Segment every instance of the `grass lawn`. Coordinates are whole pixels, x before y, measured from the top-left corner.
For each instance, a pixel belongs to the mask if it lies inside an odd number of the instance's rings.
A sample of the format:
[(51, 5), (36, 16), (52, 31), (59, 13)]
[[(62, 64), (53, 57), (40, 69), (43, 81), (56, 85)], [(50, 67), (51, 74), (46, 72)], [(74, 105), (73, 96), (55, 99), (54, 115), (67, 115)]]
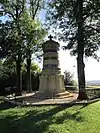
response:
[(15, 107), (11, 105), (0, 100), (0, 133), (100, 133), (100, 102), (96, 102), (86, 106), (80, 105), (69, 107), (64, 105), (62, 106), (48, 106), (34, 107), (36, 106), (30, 107)]
[(87, 90), (88, 88), (93, 89), (100, 89), (100, 86), (92, 85), (90, 86), (86, 86)]

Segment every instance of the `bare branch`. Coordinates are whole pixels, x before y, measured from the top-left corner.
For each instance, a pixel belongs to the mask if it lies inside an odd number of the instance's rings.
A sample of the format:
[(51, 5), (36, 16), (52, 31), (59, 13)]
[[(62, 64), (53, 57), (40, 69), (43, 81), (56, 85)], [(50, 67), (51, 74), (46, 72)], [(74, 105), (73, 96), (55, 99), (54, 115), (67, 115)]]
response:
[(23, 0), (22, 5), (22, 10), (20, 11), (19, 16), (22, 14), (25, 8), (25, 0)]
[(91, 26), (85, 26), (92, 29), (93, 30), (94, 30), (98, 33), (100, 33), (100, 29), (95, 28)]
[(86, 14), (86, 15), (83, 20), (85, 21), (88, 17), (92, 17), (92, 15), (96, 12), (100, 11), (100, 7), (97, 8), (90, 13)]
[(33, 19), (34, 19), (37, 13), (39, 6), (39, 0), (38, 0), (35, 11), (34, 10)]

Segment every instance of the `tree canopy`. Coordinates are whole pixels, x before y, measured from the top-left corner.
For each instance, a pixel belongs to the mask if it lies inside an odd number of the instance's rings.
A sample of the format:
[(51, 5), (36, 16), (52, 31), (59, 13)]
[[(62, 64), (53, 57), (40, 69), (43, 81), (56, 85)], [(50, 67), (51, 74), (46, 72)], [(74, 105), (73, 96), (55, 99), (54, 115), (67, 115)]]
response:
[[(18, 82), (17, 89), (18, 87), (20, 91), (21, 89), (21, 65), (22, 63), (26, 58), (27, 62), (27, 69), (29, 74), (28, 79), (31, 80), (29, 79), (30, 75), (30, 68), (31, 64), (32, 54), (38, 52), (38, 54), (40, 49), (41, 51), (41, 43), (46, 33), (46, 32), (42, 26), (42, 24), (37, 20), (35, 18), (39, 10), (42, 8), (43, 4), (43, 0), (35, 0), (37, 1), (32, 0), (26, 1), (28, 0), (16, 0), (12, 1), (8, 0), (4, 0), (0, 1), (0, 11), (4, 13), (2, 14), (8, 17), (8, 21), (5, 22), (1, 24), (2, 26), (1, 30), (3, 30), (3, 28), (3, 27), (6, 28), (3, 32), (4, 34), (4, 38), (2, 33), (1, 35), (1, 44), (4, 43), (1, 46), (1, 50), (5, 49), (7, 51), (6, 53), (6, 57), (9, 58), (9, 57), (16, 61), (17, 80)], [(4, 57), (3, 55), (0, 56)]]
[[(65, 49), (71, 49), (71, 55), (77, 55), (77, 48), (78, 26), (78, 21), (77, 23), (79, 16), (79, 7), (78, 0), (54, 0), (51, 2), (49, 2), (49, 9), (47, 15), (48, 22), (49, 24), (53, 24), (54, 27), (59, 29), (61, 30), (55, 30), (55, 32), (58, 36), (59, 39), (65, 41), (66, 43)], [(85, 56), (93, 56), (93, 57), (98, 59), (96, 54), (95, 51), (97, 51), (99, 49), (98, 46), (100, 43), (100, 30), (99, 32), (100, 26), (100, 7), (99, 9), (100, 1), (98, 0), (83, 0), (83, 14), (84, 32), (84, 40), (85, 46), (84, 50)]]
[(95, 52), (96, 51), (99, 49), (100, 38), (100, 34), (97, 29), (100, 24), (99, 19), (100, 21), (100, 7), (99, 9), (100, 1), (98, 0), (89, 0), (91, 1), (85, 0), (54, 0), (50, 2), (49, 3), (49, 10), (47, 14), (47, 18), (52, 25), (56, 28), (58, 28), (61, 30), (56, 30), (56, 32), (58, 35), (59, 39), (61, 39), (66, 42), (67, 42), (67, 45), (63, 48), (70, 50), (72, 55), (77, 55), (77, 66), (78, 78), (79, 90), (79, 94), (78, 99), (87, 99), (87, 97), (85, 87), (85, 77), (84, 66), (85, 68), (84, 60), (84, 56), (92, 56), (97, 59), (98, 59), (98, 57)]

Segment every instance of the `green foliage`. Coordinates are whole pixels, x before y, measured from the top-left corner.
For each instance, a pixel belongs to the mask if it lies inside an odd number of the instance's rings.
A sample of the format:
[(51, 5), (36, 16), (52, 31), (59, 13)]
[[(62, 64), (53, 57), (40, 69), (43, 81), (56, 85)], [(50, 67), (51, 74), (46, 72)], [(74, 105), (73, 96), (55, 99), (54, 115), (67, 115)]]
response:
[(52, 106), (28, 107), (15, 107), (5, 102), (2, 102), (0, 105), (0, 118), (1, 132), (3, 133), (7, 133), (9, 132), (14, 133), (12, 132), (17, 133), (21, 131), (23, 133), (33, 133), (34, 130), (34, 133), (76, 133), (82, 133), (84, 130), (84, 133), (99, 133), (100, 129), (100, 114), (99, 116), (100, 110), (99, 111), (100, 106), (100, 102), (96, 102), (89, 105), (83, 104), (85, 105), (76, 105), (71, 107), (64, 105), (66, 106)]
[(77, 55), (77, 68), (78, 76), (79, 94), (78, 99), (87, 99), (87, 97), (85, 87), (85, 83), (84, 60), (84, 56), (92, 56), (97, 59), (98, 59), (98, 57), (95, 52), (99, 49), (100, 37), (100, 31), (99, 33), (97, 29), (100, 27), (100, 21), (99, 23), (100, 15), (100, 9), (98, 5), (100, 5), (100, 1), (96, 0), (97, 1), (92, 0), (88, 1), (89, 0), (83, 1), (85, 0), (62, 0), (60, 1), (56, 0), (54, 1), (50, 1), (49, 4), (50, 6), (49, 13), (47, 13), (49, 19), (49, 23), (51, 23), (55, 28), (59, 28), (59, 30), (54, 30), (57, 32), (59, 39), (61, 39), (66, 42), (67, 42), (67, 46), (62, 47), (65, 49), (71, 50), (71, 55)]
[(41, 73), (41, 71), (42, 71), (38, 65), (39, 64), (33, 63), (31, 65), (31, 72), (37, 73)]
[[(13, 92), (10, 92), (9, 93), (16, 92), (16, 88), (14, 90), (13, 87), (16, 87), (17, 84), (16, 83), (16, 75), (17, 77), (16, 70), (16, 63), (12, 60), (8, 60), (8, 59), (4, 61), (0, 60), (0, 95), (4, 95), (5, 94), (9, 92), (7, 92), (5, 90), (6, 87), (11, 87), (12, 89), (11, 91)], [(39, 68), (38, 64), (34, 63), (32, 63), (31, 68), (31, 73), (32, 79), (31, 77), (32, 83), (32, 89), (34, 90), (38, 90), (39, 86), (39, 75), (41, 71), (40, 66)], [(22, 64), (22, 85), (24, 90), (28, 89), (26, 88), (27, 84), (26, 85), (27, 81), (27, 76), (26, 71), (27, 73), (26, 66), (25, 64)]]
[(64, 83), (67, 89), (72, 90), (76, 90), (77, 88), (77, 84), (75, 80), (74, 81), (74, 76), (71, 72), (67, 71), (65, 71), (64, 74)]
[(11, 23), (7, 22), (5, 24), (1, 22), (3, 21), (0, 21), (0, 58), (3, 58), (7, 55), (8, 51), (8, 46), (7, 37), (9, 33), (9, 24)]
[[(21, 94), (21, 72), (21, 63), (26, 59), (28, 63), (27, 64), (27, 69), (29, 74), (27, 74), (28, 79), (26, 80), (30, 82), (30, 67), (32, 55), (33, 53), (39, 55), (41, 51), (41, 44), (46, 33), (41, 24), (38, 20), (35, 20), (38, 10), (40, 10), (43, 5), (43, 0), (28, 0), (30, 1), (22, 0), (13, 0), (15, 1), (7, 0), (8, 1), (2, 0), (0, 3), (0, 8), (8, 18), (8, 21), (10, 22), (5, 22), (4, 27), (8, 26), (8, 31), (6, 31), (7, 33), (4, 38), (1, 34), (1, 41), (7, 43), (2, 45), (5, 46), (6, 51), (7, 51), (6, 56), (6, 57), (11, 58), (15, 61), (16, 61), (17, 79), (17, 88), (19, 92), (18, 96), (20, 94)], [(6, 37), (6, 41), (5, 42), (5, 37)], [(6, 46), (6, 44), (8, 46), (7, 48)], [(10, 23), (9, 24), (9, 25), (6, 24)]]
[[(71, 51), (71, 55), (77, 55), (77, 48), (78, 30), (78, 20), (80, 11), (79, 10), (79, 4), (78, 0), (64, 0), (60, 1), (57, 0), (49, 2), (49, 6), (47, 15), (47, 19), (50, 26), (51, 23), (54, 27), (54, 28), (58, 28), (61, 30), (54, 30), (55, 32), (55, 34), (57, 34), (59, 39), (65, 41), (67, 45), (63, 47), (65, 48), (63, 49), (70, 49)], [(90, 57), (88, 56), (93, 56), (94, 58), (99, 59), (97, 55), (96, 54), (96, 50), (97, 52), (100, 42), (100, 29), (99, 31), (100, 24), (99, 19), (100, 21), (100, 7), (99, 9), (100, 1), (98, 0), (89, 0), (84, 1), (84, 0), (80, 2), (82, 2), (83, 2), (83, 16), (84, 30), (84, 34), (83, 39), (84, 37), (84, 43), (85, 47), (84, 50), (85, 56)]]
[[(25, 6), (27, 5), (27, 1), (23, 0), (19, 1), (20, 0), (15, 1), (11, 1), (7, 0), (7, 1), (2, 0), (0, 3), (1, 7), (0, 7), (5, 14), (7, 17), (8, 15), (8, 21), (3, 24), (1, 25), (3, 25), (0, 29), (0, 30), (4, 31), (3, 27), (4, 28), (7, 27), (5, 30), (5, 32), (3, 32), (5, 36), (3, 38), (3, 34), (1, 34), (1, 38), (0, 40), (3, 40), (1, 43), (2, 44), (2, 42), (5, 42), (3, 45), (8, 53), (7, 52), (7, 56), (9, 55), (16, 59), (17, 59), (19, 55), (22, 61), (23, 61), (26, 56), (28, 57), (28, 56), (30, 57), (33, 53), (37, 52), (39, 54), (40, 51), (38, 50), (41, 50), (41, 44), (45, 35), (46, 35), (46, 31), (44, 30), (42, 25), (41, 24), (38, 20), (33, 19), (30, 12), (33, 11), (34, 11), (35, 14), (34, 15), (36, 16), (39, 8), (39, 10), (42, 8), (43, 4), (43, 0), (39, 0), (33, 1), (35, 0), (29, 0), (29, 6)], [(30, 11), (29, 8), (31, 7), (32, 7)], [(6, 36), (6, 41), (3, 39), (5, 39)], [(33, 4), (33, 5), (30, 4), (34, 3)], [(2, 52), (4, 50), (3, 48)], [(7, 45), (8, 47), (5, 46)], [(6, 31), (6, 35), (5, 33)]]
[(27, 57), (29, 59), (33, 53), (34, 53), (36, 56), (38, 52), (38, 55), (40, 51), (41, 53), (42, 48), (41, 50), (42, 46), (43, 40), (46, 34), (47, 33), (45, 29), (41, 28), (43, 27), (40, 21), (33, 20), (29, 15), (28, 12), (24, 12), (21, 19), (21, 31), (23, 36), (23, 40), (25, 49), (25, 55), (26, 53), (25, 57)]
[(8, 47), (7, 52), (8, 52), (6, 56), (8, 56), (8, 55), (12, 57), (13, 55), (13, 59), (17, 60), (19, 57), (21, 61), (22, 59), (23, 51), (22, 46), (23, 48), (23, 42), (21, 38), (22, 38), (22, 35), (20, 29), (20, 21), (21, 23), (20, 19), (23, 12), (25, 8), (24, 5), (25, 4), (24, 0), (18, 1), (20, 0), (15, 1), (11, 1), (7, 0), (8, 1), (1, 1), (0, 4), (3, 11), (6, 16), (8, 16), (8, 21), (4, 23), (5, 27), (8, 26), (8, 31), (5, 32), (7, 32), (6, 39), (6, 43)]
[(11, 86), (9, 87), (14, 86), (16, 85), (16, 74), (15, 67), (15, 63), (10, 60), (6, 60), (4, 61), (0, 60), (1, 64), (0, 62), (0, 95), (4, 95), (5, 93), (5, 88)]

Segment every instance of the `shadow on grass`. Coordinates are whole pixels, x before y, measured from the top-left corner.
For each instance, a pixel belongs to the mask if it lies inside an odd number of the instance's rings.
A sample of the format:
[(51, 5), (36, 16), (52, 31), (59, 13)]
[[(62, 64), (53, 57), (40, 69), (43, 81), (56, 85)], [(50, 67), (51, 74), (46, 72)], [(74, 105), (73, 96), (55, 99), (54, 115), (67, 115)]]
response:
[[(37, 112), (34, 110), (26, 112), (24, 115), (17, 114), (17, 115), (12, 114), (6, 115), (8, 116), (2, 117), (0, 119), (0, 131), (3, 133), (44, 133), (44, 132), (48, 133), (48, 127), (53, 124), (58, 124), (63, 123), (66, 119), (67, 121), (72, 120), (77, 122), (81, 122), (84, 118), (81, 117), (80, 112), (81, 111), (77, 111), (74, 113), (73, 114), (68, 111), (67, 109), (71, 107), (72, 106), (68, 106), (65, 105), (61, 106), (55, 106), (54, 108), (50, 109), (47, 110), (49, 111), (45, 111), (39, 112), (41, 111)], [(62, 114), (60, 117), (59, 113), (61, 113)], [(62, 113), (63, 109), (65, 111)], [(57, 117), (56, 115), (57, 113)]]
[(84, 120), (84, 119), (81, 115), (80, 111), (78, 111), (74, 113), (66, 112), (61, 116), (58, 116), (56, 119), (55, 123), (58, 124), (63, 124), (64, 121), (72, 120), (78, 122), (83, 122)]
[(9, 103), (5, 101), (2, 101), (0, 104), (0, 110), (4, 110), (16, 107), (16, 105)]

